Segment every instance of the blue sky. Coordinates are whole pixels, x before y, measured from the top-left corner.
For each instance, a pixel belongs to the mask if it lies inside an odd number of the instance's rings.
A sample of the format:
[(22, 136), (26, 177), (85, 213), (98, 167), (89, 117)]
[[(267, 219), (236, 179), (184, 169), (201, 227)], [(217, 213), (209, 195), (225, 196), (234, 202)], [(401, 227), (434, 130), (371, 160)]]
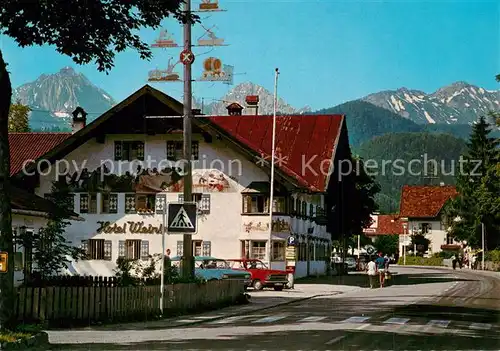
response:
[[(277, 1), (252, 0), (248, 1), (221, 0), (220, 5), (229, 11), (201, 18), (206, 26), (217, 25), (216, 34), (231, 46), (215, 48), (211, 53), (198, 56), (193, 71), (195, 79), (201, 74), (201, 65), (204, 58), (214, 56), (221, 58), (223, 63), (235, 66), (235, 84), (250, 80), (272, 91), (276, 66), (280, 68), (279, 95), (292, 105), (298, 107), (309, 105), (314, 109), (325, 108), (378, 91), (405, 87), (431, 92), (442, 86), (461, 80), (489, 89), (500, 89), (493, 76), (500, 72), (500, 1), (384, 1)], [(136, 52), (124, 52), (117, 56), (114, 69), (107, 75), (96, 70), (94, 65), (79, 66), (49, 47), (18, 48), (10, 38), (0, 37), (0, 44), (5, 58), (8, 62), (14, 87), (34, 80), (42, 73), (54, 73), (64, 66), (72, 66), (117, 100), (125, 98), (146, 83), (148, 71), (155, 68), (165, 68), (170, 55), (178, 57), (179, 49), (154, 49), (155, 56), (151, 62), (141, 61)], [(200, 82), (193, 85), (193, 95), (208, 100), (222, 97), (230, 88), (225, 84)], [(162, 83), (153, 85), (178, 99), (182, 99), (182, 83)], [(181, 39), (182, 30), (175, 20), (165, 20), (165, 28)], [(152, 42), (159, 32), (145, 29), (140, 35), (148, 42)], [(198, 26), (193, 29), (193, 42), (203, 33)], [(196, 48), (195, 54), (207, 53), (207, 48)]]

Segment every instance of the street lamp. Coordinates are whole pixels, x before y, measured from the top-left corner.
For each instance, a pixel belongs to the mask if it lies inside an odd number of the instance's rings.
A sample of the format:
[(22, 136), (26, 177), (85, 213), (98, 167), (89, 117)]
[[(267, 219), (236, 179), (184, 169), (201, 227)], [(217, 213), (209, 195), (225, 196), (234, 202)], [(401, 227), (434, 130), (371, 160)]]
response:
[(403, 226), (404, 231), (403, 236), (403, 248), (402, 246), (403, 252), (403, 264), (406, 265), (406, 245), (408, 226), (408, 218), (401, 218), (402, 221), (404, 221)]
[(273, 113), (272, 134), (271, 162), (270, 187), (269, 210), (269, 268), (271, 268), (272, 250), (272, 234), (273, 230), (272, 226), (273, 222), (274, 182), (274, 175), (275, 153), (275, 147), (276, 121), (277, 99), (277, 91), (279, 70), (277, 67), (275, 70), (274, 97)]

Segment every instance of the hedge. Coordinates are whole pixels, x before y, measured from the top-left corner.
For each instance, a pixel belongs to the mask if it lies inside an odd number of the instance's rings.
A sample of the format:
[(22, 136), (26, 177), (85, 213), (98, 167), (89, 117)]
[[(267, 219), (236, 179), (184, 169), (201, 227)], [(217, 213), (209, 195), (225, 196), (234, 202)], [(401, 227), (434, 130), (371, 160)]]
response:
[[(443, 266), (443, 258), (439, 257), (423, 258), (425, 257), (415, 256), (407, 256), (406, 259), (406, 265), (410, 265), (429, 266)], [(400, 257), (398, 261), (398, 265), (403, 265), (404, 259), (403, 257)]]

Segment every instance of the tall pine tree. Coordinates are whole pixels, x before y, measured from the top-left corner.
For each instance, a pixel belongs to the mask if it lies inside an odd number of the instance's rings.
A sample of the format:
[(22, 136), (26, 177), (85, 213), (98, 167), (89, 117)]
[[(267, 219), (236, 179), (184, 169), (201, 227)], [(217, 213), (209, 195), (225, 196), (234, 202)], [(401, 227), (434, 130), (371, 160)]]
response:
[[(493, 249), (500, 245), (498, 202), (500, 191), (497, 171), (499, 158), (498, 140), (489, 136), (491, 129), (485, 118), (481, 117), (473, 127), (467, 150), (463, 157), (460, 168), (456, 169), (457, 187), (459, 194), (447, 207), (447, 212), (452, 224), (452, 235), (459, 240), (466, 240), (473, 247), (481, 247), (481, 223), (485, 223), (486, 235), (486, 248)], [(453, 221), (459, 216), (460, 221)]]
[(8, 119), (8, 126), (9, 132), (16, 132), (20, 133), (25, 132), (30, 132), (29, 121), (29, 114), (31, 110), (29, 106), (25, 105), (18, 99), (15, 104), (11, 104)]

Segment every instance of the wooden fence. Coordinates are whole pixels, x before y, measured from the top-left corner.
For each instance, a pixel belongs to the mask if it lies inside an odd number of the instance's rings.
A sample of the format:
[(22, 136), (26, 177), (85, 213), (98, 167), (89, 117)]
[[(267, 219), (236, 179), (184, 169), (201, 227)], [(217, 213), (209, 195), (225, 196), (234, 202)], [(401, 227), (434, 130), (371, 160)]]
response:
[[(160, 286), (141, 286), (125, 287), (109, 285), (77, 286), (57, 286), (43, 287), (35, 286), (18, 288), (17, 309), (18, 321), (26, 323), (44, 323), (56, 326), (63, 326), (101, 322), (140, 320), (158, 317), (160, 310)], [(183, 311), (210, 307), (235, 302), (244, 290), (242, 281), (217, 280), (199, 284), (194, 283), (186, 284), (165, 285), (163, 306), (165, 314), (173, 314)]]

